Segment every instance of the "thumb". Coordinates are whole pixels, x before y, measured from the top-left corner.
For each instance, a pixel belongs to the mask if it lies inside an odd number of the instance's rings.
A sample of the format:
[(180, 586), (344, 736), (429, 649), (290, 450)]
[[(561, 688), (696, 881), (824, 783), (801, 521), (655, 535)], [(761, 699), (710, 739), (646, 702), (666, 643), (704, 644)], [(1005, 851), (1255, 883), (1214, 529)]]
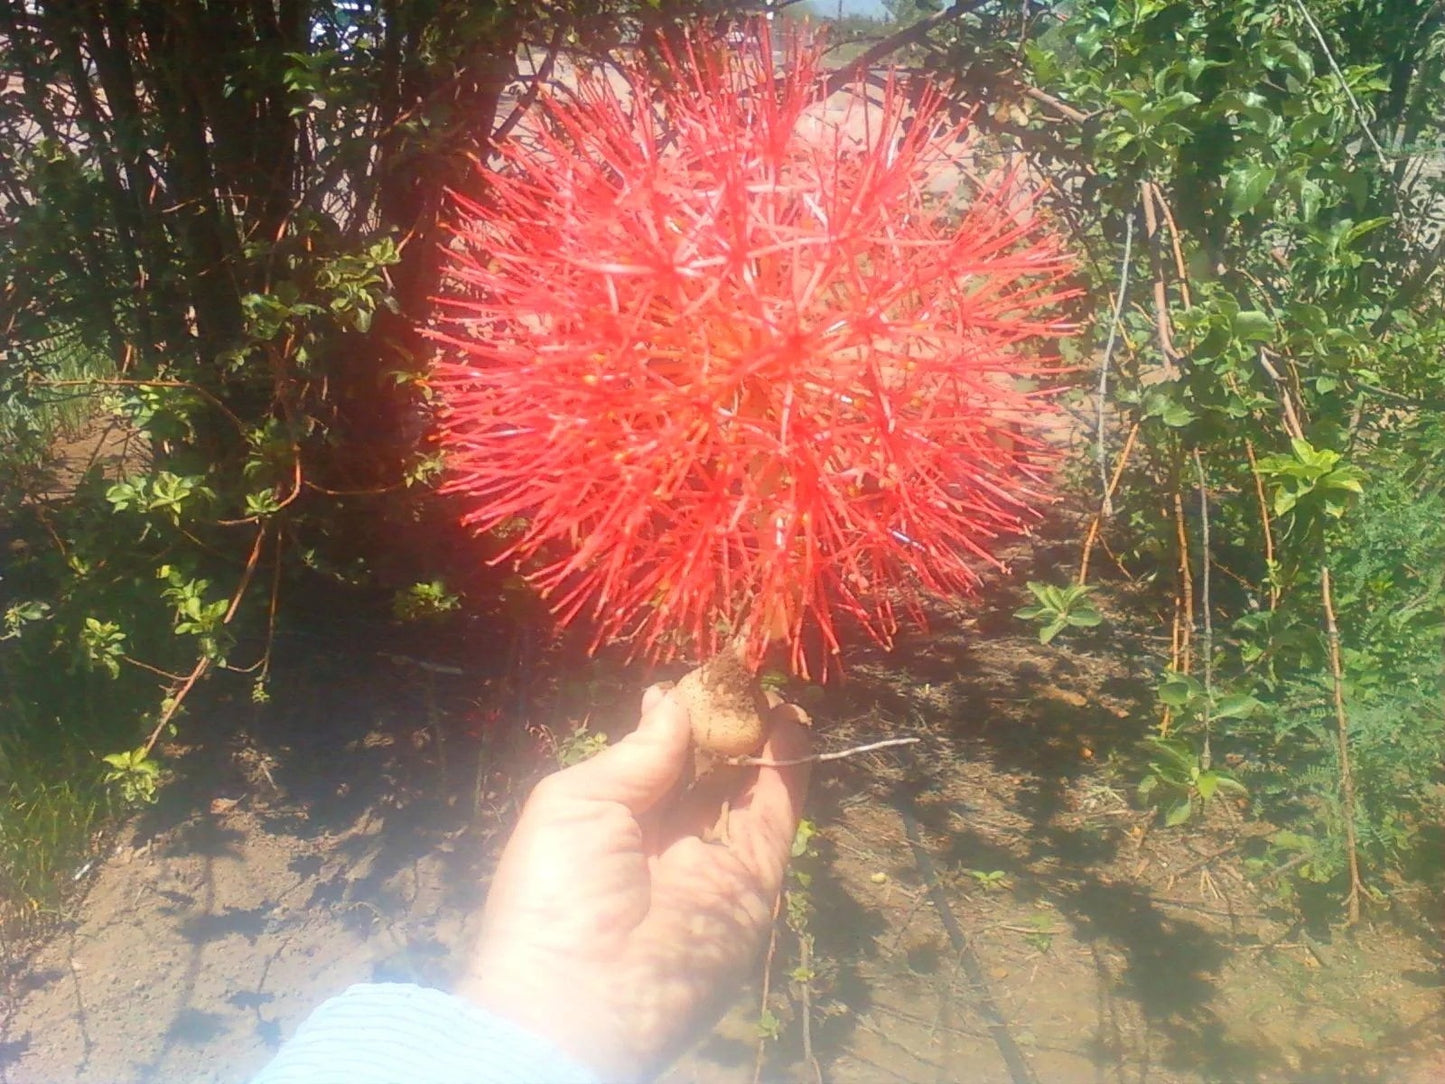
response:
[(673, 697), (653, 688), (644, 696), (642, 717), (637, 729), (590, 759), (557, 774), (551, 786), (579, 799), (620, 803), (636, 814), (644, 813), (668, 795), (681, 777), (687, 765), (691, 733), (686, 708)]

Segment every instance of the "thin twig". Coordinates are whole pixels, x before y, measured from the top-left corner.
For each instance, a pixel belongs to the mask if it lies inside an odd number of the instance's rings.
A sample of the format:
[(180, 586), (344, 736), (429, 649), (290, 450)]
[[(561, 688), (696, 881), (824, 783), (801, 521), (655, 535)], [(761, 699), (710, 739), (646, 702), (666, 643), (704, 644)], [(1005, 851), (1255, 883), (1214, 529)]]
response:
[(165, 678), (173, 682), (183, 682), (186, 677), (162, 669), (122, 653), (118, 658), (122, 661), (146, 671)]
[(557, 58), (566, 36), (566, 25), (559, 22), (547, 46), (547, 54), (533, 75), (531, 83), (502, 123), (491, 136), (491, 141), (494, 146), (506, 139), (537, 100), (544, 85), (551, 79)]
[[(1346, 901), (1347, 921), (1352, 925), (1359, 921), (1363, 884), (1360, 877), (1355, 822), (1355, 794), (1348, 730), (1348, 717), (1344, 697), (1344, 677), (1339, 635), (1334, 608), (1331, 574), (1326, 553), (1320, 572), (1320, 593), (1325, 618), (1328, 653), (1332, 683), (1332, 695), (1336, 720), (1343, 822), (1345, 829), (1350, 886)], [(1258, 355), (1260, 363), (1278, 389), (1286, 432), (1294, 439), (1304, 440), (1304, 431), (1287, 383), (1271, 362), (1266, 351), (1261, 347)]]
[(1083, 123), (1089, 120), (1096, 113), (1085, 113), (1040, 89), (1033, 87), (1024, 87), (1021, 92), (1025, 97), (1038, 102), (1057, 112), (1062, 117), (1075, 123)]
[(1156, 205), (1152, 195), (1152, 187), (1148, 181), (1141, 184), (1141, 200), (1144, 212), (1146, 231), (1150, 244), (1151, 267), (1153, 275), (1153, 291), (1154, 313), (1160, 347), (1164, 357), (1163, 374), (1167, 380), (1177, 379), (1179, 375), (1176, 359), (1178, 354), (1173, 342), (1169, 312), (1167, 287), (1159, 251), (1159, 223)]
[(1330, 569), (1327, 564), (1321, 568), (1320, 585), (1325, 617), (1331, 672), (1334, 710), (1336, 718), (1342, 804), (1341, 812), (1345, 830), (1350, 886), (1346, 901), (1348, 923), (1353, 926), (1360, 920), (1360, 902), (1363, 891), (1359, 868), (1355, 822), (1355, 792), (1349, 744), (1348, 721), (1344, 697), (1344, 682), (1339, 633), (1334, 609)]
[(186, 696), (209, 668), (211, 661), (210, 657), (202, 655), (197, 661), (193, 669), (179, 688), (170, 698), (158, 721), (142, 748), (141, 754), (142, 758), (148, 757), (158, 741), (163, 730), (175, 715)]
[[(293, 447), (293, 484), (290, 493), (276, 504), (266, 515), (270, 516), (293, 503), (301, 494), (304, 480), (299, 448)], [(259, 514), (235, 519), (220, 520), (214, 521), (220, 526), (236, 526), (251, 523), (260, 523), (263, 517)]]
[(1192, 645), (1194, 626), (1194, 610), (1192, 564), (1182, 497), (1176, 486), (1173, 498), (1177, 537), (1179, 546), (1179, 568), (1180, 580), (1179, 597), (1182, 601), (1182, 615), (1179, 672), (1187, 674), (1192, 670)]
[(1201, 766), (1207, 771), (1212, 762), (1211, 740), (1212, 736), (1213, 670), (1213, 631), (1211, 609), (1211, 565), (1210, 524), (1208, 502), (1208, 488), (1200, 451), (1196, 446), (1193, 453), (1200, 493), (1201, 533), (1200, 605), (1202, 613), (1203, 638), (1202, 653), (1204, 699), (1203, 716), (1203, 746), (1201, 754)]
[[(206, 673), (212, 662), (211, 657), (203, 655), (198, 660), (190, 673), (170, 698), (148, 738), (142, 747), (142, 758), (150, 755), (164, 730), (174, 717), (185, 699), (195, 685)], [(222, 624), (229, 624), (237, 613), (256, 569), (267, 532), (263, 526), (258, 531), (244, 571), (226, 612), (222, 619)]]
[(837, 751), (781, 760), (758, 757), (737, 757), (727, 758), (725, 763), (735, 766), (752, 766), (778, 768), (795, 766), (807, 763), (818, 763), (839, 760), (853, 756), (886, 748), (919, 743), (922, 739), (915, 737), (905, 737), (885, 740)]
[[(776, 896), (772, 912), (769, 941), (763, 971), (760, 1004), (760, 1021), (769, 1011), (769, 1002), (771, 987), (771, 974), (775, 956), (778, 937), (778, 921), (785, 890), (780, 890)], [(760, 1084), (765, 1058), (767, 1036), (760, 1034), (756, 1052), (752, 1084)]]
[(1269, 603), (1271, 612), (1275, 609), (1279, 600), (1279, 591), (1275, 573), (1275, 552), (1269, 507), (1266, 495), (1263, 478), (1259, 468), (1256, 454), (1252, 440), (1245, 439), (1245, 448), (1255, 486), (1256, 496), (1259, 504), (1269, 580), (1268, 585)]
[(1106, 345), (1100, 365), (1097, 414), (1097, 459), (1104, 495), (1101, 505), (1101, 516), (1112, 516), (1112, 506), (1107, 457), (1107, 439), (1106, 424), (1108, 380), (1113, 353), (1116, 343), (1128, 287), (1132, 248), (1134, 217), (1132, 212), (1127, 215), (1123, 257), (1121, 263), (1118, 289), (1112, 314)]
[(273, 575), (268, 610), (265, 646), (258, 680), (263, 683), (268, 680), (274, 646), (283, 565), (284, 535), (284, 525), (278, 525), (275, 542)]
[(1165, 200), (1158, 184), (1150, 182), (1148, 186), (1157, 207), (1169, 228), (1171, 248), (1173, 254), (1182, 304), (1187, 309), (1192, 307), (1192, 299), (1189, 287), (1187, 267), (1183, 257), (1179, 229), (1169, 206)]
[(1279, 394), (1287, 432), (1289, 437), (1304, 440), (1304, 429), (1294, 405), (1293, 397), (1285, 378), (1273, 364), (1266, 349), (1260, 346), (1257, 356), (1260, 364), (1277, 388)]
[(812, 934), (804, 932), (799, 934), (799, 959), (800, 971), (803, 977), (799, 983), (801, 1004), (801, 1026), (804, 1063), (811, 1068), (816, 1084), (824, 1084), (821, 1067), (814, 1054), (812, 1038), (812, 1003), (811, 992)]
[(1389, 173), (1393, 170), (1388, 156), (1374, 135), (1367, 122), (1363, 109), (1353, 93), (1325, 37), (1302, 0), (1294, 0), (1295, 6), (1311, 31), (1322, 50), (1331, 69), (1348, 100), (1366, 138), (1378, 157), (1384, 170)]
[[(1090, 525), (1083, 544), (1077, 581), (1081, 585), (1086, 585), (1093, 546), (1098, 540), (1103, 518), (1103, 504), (1095, 515)], [(1136, 420), (1130, 430), (1105, 492), (1105, 501), (1110, 501), (1119, 484), (1140, 430), (1140, 422)]]

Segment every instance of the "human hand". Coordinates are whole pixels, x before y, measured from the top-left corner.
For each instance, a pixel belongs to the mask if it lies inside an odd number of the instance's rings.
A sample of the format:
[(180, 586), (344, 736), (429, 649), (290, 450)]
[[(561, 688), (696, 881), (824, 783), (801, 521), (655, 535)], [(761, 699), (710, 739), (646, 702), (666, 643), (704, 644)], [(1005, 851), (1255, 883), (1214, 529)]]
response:
[[(694, 791), (690, 801), (668, 803), (692, 758), (687, 710), (655, 687), (644, 696), (639, 729), (586, 762), (549, 776), (535, 787), (500, 861), (487, 900), (479, 939), (458, 993), (544, 1037), (609, 1081), (645, 1078), (661, 1070), (701, 1028), (712, 1022), (755, 959), (770, 923), (807, 789), (807, 767), (726, 769), (744, 774), (731, 795), (725, 842), (705, 843), (702, 834), (717, 820), (718, 806)], [(799, 708), (776, 707), (765, 758), (783, 760), (806, 755), (808, 742)]]

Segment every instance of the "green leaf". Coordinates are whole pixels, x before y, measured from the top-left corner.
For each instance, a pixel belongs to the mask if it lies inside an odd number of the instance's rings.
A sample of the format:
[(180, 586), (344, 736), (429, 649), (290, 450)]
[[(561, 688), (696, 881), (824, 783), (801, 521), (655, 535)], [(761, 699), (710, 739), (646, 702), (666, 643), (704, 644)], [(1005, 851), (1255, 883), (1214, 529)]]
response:
[(1160, 700), (1169, 707), (1183, 708), (1203, 695), (1203, 688), (1197, 680), (1188, 675), (1175, 673), (1168, 677), (1161, 683), (1158, 694)]
[(1320, 488), (1343, 490), (1356, 494), (1364, 493), (1362, 481), (1365, 476), (1361, 469), (1352, 465), (1347, 465), (1333, 470), (1319, 480)]
[(1248, 163), (1237, 168), (1229, 174), (1225, 186), (1225, 195), (1233, 215), (1237, 217), (1253, 211), (1268, 191), (1275, 177), (1275, 171), (1273, 167), (1257, 163)]
[(1159, 776), (1152, 774), (1147, 774), (1140, 782), (1137, 789), (1137, 798), (1141, 804), (1149, 804), (1150, 797), (1159, 786), (1161, 781)]
[(808, 852), (813, 838), (817, 833), (816, 826), (812, 821), (805, 818), (799, 821), (790, 852), (793, 858), (801, 857)]
[(1276, 329), (1273, 321), (1263, 312), (1256, 310), (1244, 310), (1234, 316), (1232, 323), (1235, 336), (1240, 340), (1246, 342), (1268, 342), (1274, 337)]
[(1245, 786), (1232, 776), (1224, 773), (1215, 773), (1216, 784), (1217, 790), (1221, 793), (1232, 794), (1238, 796), (1246, 796), (1248, 792)]
[(1219, 698), (1212, 711), (1213, 719), (1247, 718), (1251, 716), (1262, 707), (1261, 703), (1253, 696), (1241, 693), (1232, 693)]
[(1197, 104), (1201, 101), (1198, 95), (1187, 91), (1177, 91), (1153, 103), (1149, 111), (1153, 118), (1157, 120)]
[(1218, 783), (1218, 776), (1212, 771), (1200, 772), (1195, 781), (1195, 787), (1202, 801), (1207, 802), (1213, 797)]
[(1067, 625), (1067, 619), (1063, 617), (1058, 617), (1042, 628), (1040, 630), (1038, 636), (1040, 643), (1046, 645), (1062, 631)]
[(1169, 428), (1182, 428), (1195, 421), (1196, 415), (1190, 407), (1174, 395), (1181, 389), (1157, 389), (1147, 394), (1145, 405), (1145, 417), (1157, 417)]
[(1165, 813), (1165, 826), (1170, 827), (1177, 827), (1188, 821), (1192, 813), (1192, 805), (1190, 797), (1186, 796), (1177, 800), (1169, 806)]
[(1348, 247), (1354, 242), (1369, 233), (1392, 221), (1389, 217), (1378, 217), (1360, 222), (1351, 226), (1342, 233), (1339, 243), (1340, 247)]
[(1314, 222), (1318, 216), (1319, 210), (1324, 198), (1324, 192), (1321, 186), (1315, 181), (1307, 179), (1301, 182), (1299, 192), (1302, 219), (1307, 223)]
[(1173, 428), (1182, 428), (1195, 421), (1196, 415), (1188, 406), (1177, 400), (1170, 399), (1165, 404), (1159, 416), (1162, 422), (1167, 426)]
[(1307, 439), (1296, 437), (1290, 439), (1291, 447), (1296, 459), (1303, 464), (1322, 468), (1327, 470), (1332, 468), (1339, 458), (1339, 454), (1329, 449), (1316, 449)]

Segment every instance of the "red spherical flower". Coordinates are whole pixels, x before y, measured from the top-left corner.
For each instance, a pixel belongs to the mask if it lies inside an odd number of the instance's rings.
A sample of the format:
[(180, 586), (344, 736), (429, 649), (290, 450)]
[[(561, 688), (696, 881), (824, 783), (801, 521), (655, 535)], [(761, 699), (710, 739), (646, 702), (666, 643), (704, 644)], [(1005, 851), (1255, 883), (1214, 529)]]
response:
[(503, 559), (520, 561), (563, 623), (590, 618), (597, 643), (618, 639), (657, 659), (742, 637), (755, 659), (770, 640), (786, 642), (799, 672), (838, 650), (837, 617), (846, 614), (886, 645), (895, 633), (899, 608), (915, 612), (923, 592), (968, 592), (1001, 538), (1026, 526), (1044, 445), (1029, 435), (1049, 412), (1044, 392), (1023, 390), (1046, 366), (1028, 342), (1064, 331), (1053, 310), (1069, 265), (1016, 177), (974, 182), (965, 207), (953, 195), (971, 173), (961, 125), (949, 124), (938, 92), (910, 97), (896, 81), (827, 98), (817, 43), (797, 36), (776, 56), (764, 27), (741, 49), (695, 34), (662, 79), (643, 65), (576, 76), (574, 87), (548, 89), (532, 119), (500, 151), (484, 203), (459, 198), (449, 281), (435, 333), (446, 345), (431, 381), (443, 400), (448, 489), (471, 502), (466, 520), (480, 530), (515, 527)]

